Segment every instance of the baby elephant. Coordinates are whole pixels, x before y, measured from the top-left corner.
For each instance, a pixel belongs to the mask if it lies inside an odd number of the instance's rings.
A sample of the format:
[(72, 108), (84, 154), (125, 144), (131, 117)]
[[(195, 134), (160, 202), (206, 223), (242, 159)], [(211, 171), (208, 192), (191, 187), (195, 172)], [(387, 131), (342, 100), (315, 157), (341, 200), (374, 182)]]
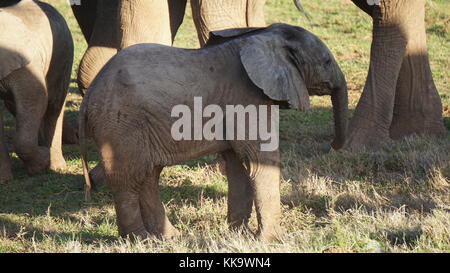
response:
[[(45, 3), (29, 0), (22, 0), (17, 4), (0, 9), (0, 96), (4, 101), (7, 108), (16, 117), (16, 134), (14, 144), (16, 153), (24, 162), (29, 174), (38, 174), (44, 172), (49, 166), (52, 170), (63, 169), (66, 165), (61, 148), (64, 105), (70, 79), (73, 59), (73, 41), (67, 25), (63, 17), (52, 7)], [(2, 113), (0, 113), (0, 181), (12, 178), (10, 161), (3, 137)]]
[(347, 121), (347, 92), (345, 78), (329, 50), (316, 36), (301, 28), (283, 24), (276, 24), (266, 28), (254, 29), (231, 29), (213, 33), (210, 46), (195, 50), (176, 48), (153, 44), (142, 44), (129, 47), (120, 52), (106, 64), (91, 85), (81, 107), (79, 132), (86, 182), (90, 186), (89, 174), (87, 176), (85, 136), (91, 133), (101, 153), (101, 165), (107, 182), (112, 189), (118, 219), (119, 233), (123, 236), (131, 235), (142, 237), (153, 235), (168, 237), (178, 234), (167, 218), (160, 199), (158, 180), (163, 167), (180, 163), (214, 153), (221, 153), (226, 161), (226, 172), (229, 184), (228, 201), (228, 220), (232, 228), (246, 227), (254, 202), (256, 210), (258, 223), (257, 237), (269, 240), (280, 234), (280, 156), (276, 139), (271, 139), (264, 133), (277, 131), (277, 106), (305, 110), (309, 108), (309, 95), (331, 95), (336, 119), (336, 137), (333, 145), (337, 148), (341, 146), (344, 140)]

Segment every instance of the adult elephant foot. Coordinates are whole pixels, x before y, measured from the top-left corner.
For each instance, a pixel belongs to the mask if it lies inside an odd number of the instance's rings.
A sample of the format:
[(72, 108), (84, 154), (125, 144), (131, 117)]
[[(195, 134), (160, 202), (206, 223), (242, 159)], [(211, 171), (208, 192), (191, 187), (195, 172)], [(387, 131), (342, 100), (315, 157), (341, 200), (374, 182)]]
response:
[(381, 144), (386, 142), (390, 140), (389, 135), (389, 128), (382, 126), (370, 118), (366, 118), (360, 115), (355, 115), (350, 123), (350, 127), (348, 137), (344, 146), (343, 149), (350, 151), (359, 151), (363, 149), (375, 149), (379, 148)]
[(66, 162), (62, 155), (56, 155), (58, 156), (52, 155), (50, 158), (50, 169), (53, 171), (59, 171), (63, 170), (67, 167)]

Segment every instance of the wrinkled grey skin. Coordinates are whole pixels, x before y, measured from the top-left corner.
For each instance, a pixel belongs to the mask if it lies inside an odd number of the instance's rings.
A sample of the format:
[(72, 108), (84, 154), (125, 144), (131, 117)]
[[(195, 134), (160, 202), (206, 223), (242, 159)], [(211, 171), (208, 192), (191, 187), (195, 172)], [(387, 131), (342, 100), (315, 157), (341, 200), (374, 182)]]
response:
[[(63, 169), (66, 165), (61, 149), (64, 105), (70, 79), (73, 57), (73, 41), (66, 23), (63, 18), (54, 8), (47, 4), (28, 0), (23, 0), (18, 4), (0, 9), (0, 96), (4, 101), (6, 108), (16, 117), (16, 135), (14, 141), (14, 148), (19, 157), (23, 160), (30, 175), (42, 173), (49, 167), (53, 170)], [(2, 118), (0, 121), (0, 181), (12, 178), (11, 167), (8, 152), (4, 143)]]
[(84, 95), (90, 84), (100, 70), (109, 59), (117, 53), (121, 48), (138, 43), (150, 42), (171, 45), (177, 31), (183, 20), (185, 10), (186, 0), (112, 0), (83, 0), (80, 5), (73, 5), (72, 8), (74, 14), (88, 44), (88, 48), (85, 53), (80, 63), (78, 77), (78, 84), (81, 94)]
[[(229, 183), (228, 220), (232, 228), (246, 227), (254, 202), (258, 221), (257, 237), (267, 240), (275, 239), (280, 233), (280, 155), (278, 150), (261, 152), (260, 147), (262, 140), (247, 141), (243, 140), (229, 141), (220, 140), (174, 141), (171, 135), (171, 125), (178, 119), (170, 117), (174, 105), (183, 104), (193, 109), (193, 97), (202, 97), (203, 105), (216, 104), (223, 108), (227, 105), (277, 105), (303, 110), (309, 109), (309, 94), (340, 94), (342, 105), (335, 108), (341, 110), (342, 126), (346, 126), (347, 102), (346, 83), (343, 75), (327, 47), (314, 35), (303, 29), (283, 24), (275, 24), (265, 29), (234, 29), (217, 32), (213, 35), (221, 39), (220, 43), (196, 50), (182, 49), (153, 44), (142, 44), (129, 47), (118, 53), (100, 72), (89, 89), (80, 109), (80, 139), (86, 181), (89, 187), (90, 182), (86, 167), (86, 155), (85, 138), (88, 133), (93, 136), (101, 154), (101, 166), (107, 182), (112, 189), (121, 237), (131, 235), (142, 237), (153, 235), (171, 237), (178, 233), (168, 220), (160, 199), (158, 184), (159, 176), (163, 167), (180, 163), (213, 153), (221, 153), (226, 161), (226, 171)], [(344, 134), (337, 138), (342, 142)]]

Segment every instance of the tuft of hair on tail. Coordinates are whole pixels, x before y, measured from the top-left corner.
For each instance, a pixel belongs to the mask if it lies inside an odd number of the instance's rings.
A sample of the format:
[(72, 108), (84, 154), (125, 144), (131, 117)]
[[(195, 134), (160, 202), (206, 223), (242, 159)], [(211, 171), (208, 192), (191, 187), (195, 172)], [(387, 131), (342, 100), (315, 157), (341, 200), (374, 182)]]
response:
[(296, 7), (301, 13), (303, 13), (308, 20), (311, 21), (311, 17), (310, 16), (303, 7), (301, 1), (302, 0), (293, 0)]

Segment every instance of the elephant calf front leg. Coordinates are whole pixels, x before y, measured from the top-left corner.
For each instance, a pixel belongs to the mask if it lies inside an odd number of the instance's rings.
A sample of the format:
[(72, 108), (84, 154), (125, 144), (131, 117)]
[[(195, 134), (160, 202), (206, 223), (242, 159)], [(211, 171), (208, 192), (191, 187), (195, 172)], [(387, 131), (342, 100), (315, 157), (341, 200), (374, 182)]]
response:
[(249, 172), (253, 184), (256, 210), (258, 223), (258, 237), (263, 240), (270, 241), (276, 239), (281, 233), (280, 220), (281, 216), (280, 195), (280, 159), (279, 150), (272, 152), (261, 152), (257, 161), (253, 162), (249, 162)]
[(222, 153), (222, 155), (226, 163), (225, 165), (226, 173), (228, 180), (228, 220), (231, 229), (247, 228), (248, 221), (251, 215), (253, 202), (253, 192), (250, 179), (245, 168), (242, 163), (238, 158), (234, 151), (229, 151)]

